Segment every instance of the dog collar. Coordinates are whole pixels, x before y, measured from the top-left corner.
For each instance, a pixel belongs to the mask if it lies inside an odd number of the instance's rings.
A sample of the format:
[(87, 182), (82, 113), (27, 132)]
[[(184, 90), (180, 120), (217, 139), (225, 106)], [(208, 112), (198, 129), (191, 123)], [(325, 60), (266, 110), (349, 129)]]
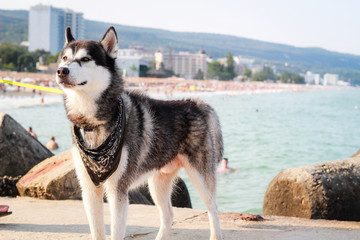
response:
[(108, 178), (110, 177), (112, 173), (116, 170), (119, 164), (121, 157), (121, 152), (124, 140), (124, 136), (126, 124), (126, 119), (124, 105), (123, 101), (120, 96), (118, 99), (119, 104), (118, 106), (119, 110), (119, 114), (117, 120), (115, 129), (105, 141), (98, 147), (94, 149), (90, 149), (85, 147), (83, 138), (80, 132), (80, 128), (74, 125), (73, 128), (73, 139), (79, 150), (81, 158), (88, 173), (90, 177), (93, 182), (97, 187)]

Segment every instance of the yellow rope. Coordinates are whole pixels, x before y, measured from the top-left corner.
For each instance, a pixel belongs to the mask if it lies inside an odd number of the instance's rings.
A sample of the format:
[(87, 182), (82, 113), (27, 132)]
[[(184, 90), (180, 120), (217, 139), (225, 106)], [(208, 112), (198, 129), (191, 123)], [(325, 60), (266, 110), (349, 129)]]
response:
[(62, 94), (63, 92), (59, 89), (52, 88), (39, 86), (38, 85), (28, 84), (17, 82), (11, 81), (0, 79), (0, 82), (14, 85), (24, 87), (35, 89), (41, 90), (43, 91), (54, 92), (52, 93)]

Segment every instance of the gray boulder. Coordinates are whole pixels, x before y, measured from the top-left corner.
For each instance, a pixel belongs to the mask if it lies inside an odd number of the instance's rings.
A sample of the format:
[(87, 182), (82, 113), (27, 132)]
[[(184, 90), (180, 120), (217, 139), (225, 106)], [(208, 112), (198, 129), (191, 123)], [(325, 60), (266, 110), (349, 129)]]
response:
[(307, 166), (289, 169), (280, 172), (270, 183), (265, 194), (263, 206), (263, 212), (267, 215), (274, 215), (300, 217), (314, 219), (328, 219), (360, 221), (360, 156), (347, 159), (334, 161)]
[(25, 174), (27, 172), (34, 166), (41, 161), (54, 155), (38, 141), (29, 134), (23, 127), (7, 114), (0, 112), (0, 176), (5, 176), (5, 175), (14, 177), (16, 176)]

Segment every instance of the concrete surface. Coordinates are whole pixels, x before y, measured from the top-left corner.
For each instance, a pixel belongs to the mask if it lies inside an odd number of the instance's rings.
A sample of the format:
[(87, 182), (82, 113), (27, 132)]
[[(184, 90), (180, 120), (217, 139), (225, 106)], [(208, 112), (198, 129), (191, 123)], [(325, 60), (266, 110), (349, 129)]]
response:
[[(43, 200), (26, 197), (9, 198), (1, 197), (0, 204), (9, 206), (13, 214), (0, 218), (0, 239), (22, 240), (27, 239), (47, 240), (60, 239), (91, 239), (89, 228), (81, 200)], [(311, 240), (322, 239), (342, 239), (351, 240), (360, 239), (360, 222), (352, 222), (321, 220), (314, 220), (290, 217), (263, 216), (267, 221), (256, 222), (239, 220), (237, 213), (220, 213), (220, 220), (224, 239), (284, 239), (307, 239)], [(176, 208), (171, 240), (200, 240), (209, 238), (209, 230), (206, 212), (201, 210), (184, 209)], [(159, 225), (159, 219), (156, 207), (144, 205), (130, 205), (127, 226), (126, 239), (137, 239), (146, 240), (155, 238)], [(110, 239), (110, 222), (108, 204), (105, 204), (105, 219), (107, 235), (107, 239)]]

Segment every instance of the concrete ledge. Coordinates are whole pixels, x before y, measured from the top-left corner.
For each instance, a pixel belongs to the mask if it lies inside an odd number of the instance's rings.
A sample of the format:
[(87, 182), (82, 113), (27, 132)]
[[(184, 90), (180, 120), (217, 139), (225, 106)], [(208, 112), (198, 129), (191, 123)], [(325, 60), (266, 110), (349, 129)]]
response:
[(263, 206), (263, 210), (264, 214), (285, 216), (290, 216), (317, 219), (329, 219), (357, 221), (360, 220), (360, 157), (348, 158), (350, 159), (338, 160), (324, 163), (301, 167), (289, 169), (280, 172), (270, 183), (265, 194)]
[[(40, 240), (85, 239), (91, 239), (90, 232), (82, 202), (78, 200), (44, 200), (25, 197), (11, 198), (0, 197), (0, 202), (9, 206), (13, 214), (0, 219), (0, 230), (2, 239), (35, 239)], [(300, 218), (269, 216), (263, 216), (267, 221), (253, 222), (239, 220), (236, 213), (220, 213), (220, 221), (224, 239), (228, 240), (249, 239), (267, 239), (271, 240), (306, 239), (318, 240), (329, 239), (359, 239), (360, 233), (360, 223), (322, 220), (312, 220)], [(209, 229), (206, 211), (200, 210), (174, 208), (175, 217), (170, 240), (196, 240), (209, 239)], [(139, 205), (130, 205), (127, 224), (126, 239), (154, 240), (159, 226), (159, 216), (155, 206)], [(108, 204), (105, 204), (105, 220), (107, 235), (107, 239), (110, 239), (110, 217)]]

